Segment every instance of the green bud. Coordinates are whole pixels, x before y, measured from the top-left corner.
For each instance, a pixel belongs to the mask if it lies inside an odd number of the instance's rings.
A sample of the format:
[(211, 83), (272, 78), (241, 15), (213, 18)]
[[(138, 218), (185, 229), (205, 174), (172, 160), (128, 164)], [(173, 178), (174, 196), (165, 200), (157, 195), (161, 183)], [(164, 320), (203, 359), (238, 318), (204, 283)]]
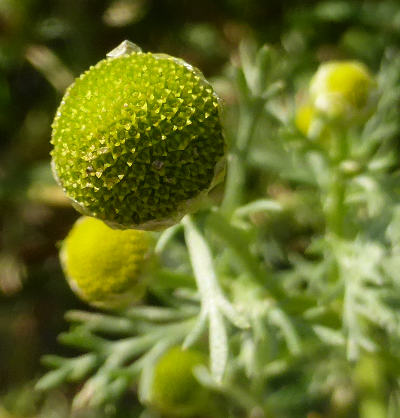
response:
[(225, 146), (220, 120), (220, 107), (218, 97), (200, 72), (182, 60), (163, 54), (143, 53), (137, 50), (113, 53), (81, 75), (67, 91), (58, 109), (53, 123), (52, 144), (53, 170), (57, 179), (78, 210), (84, 214), (98, 218), (117, 228), (160, 229), (176, 223), (187, 213), (195, 210), (201, 200), (216, 183), (222, 180), (225, 166), (224, 158)]
[(151, 405), (162, 413), (169, 416), (188, 417), (210, 410), (210, 401), (208, 392), (195, 378), (193, 374), (193, 368), (198, 365), (206, 364), (206, 358), (204, 354), (195, 350), (184, 350), (179, 347), (174, 347), (163, 355), (155, 367), (151, 395)]
[(101, 221), (90, 217), (81, 217), (74, 225), (63, 243), (60, 255), (63, 268), (68, 281), (73, 291), (82, 299), (92, 305), (104, 308), (112, 308), (121, 307), (141, 299), (145, 292), (146, 284), (144, 271), (147, 265), (152, 243), (152, 239), (149, 232), (134, 230), (114, 230)]

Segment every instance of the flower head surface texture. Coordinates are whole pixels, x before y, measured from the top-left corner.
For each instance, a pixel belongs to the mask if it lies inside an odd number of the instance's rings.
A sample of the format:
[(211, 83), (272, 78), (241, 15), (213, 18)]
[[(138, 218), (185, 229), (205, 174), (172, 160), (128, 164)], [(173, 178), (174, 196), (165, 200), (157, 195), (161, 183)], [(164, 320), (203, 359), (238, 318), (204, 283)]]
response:
[(203, 353), (195, 350), (183, 350), (179, 347), (174, 347), (162, 356), (155, 368), (152, 389), (152, 403), (161, 413), (177, 416), (192, 416), (194, 413), (202, 411), (207, 407), (207, 392), (205, 388), (200, 385), (193, 375), (193, 368), (198, 365), (206, 363), (206, 359)]
[(63, 243), (61, 251), (61, 261), (68, 281), (71, 287), (77, 295), (90, 304), (101, 307), (119, 307), (138, 300), (143, 296), (146, 285), (143, 275), (152, 241), (149, 236), (150, 232), (135, 230), (116, 230), (109, 227), (102, 221), (89, 217), (82, 217), (76, 222)]
[(316, 109), (329, 117), (335, 117), (353, 118), (365, 115), (369, 112), (374, 101), (374, 92), (376, 83), (368, 69), (364, 64), (356, 61), (332, 61), (321, 65), (311, 81), (310, 88), (310, 96)]
[(198, 70), (181, 60), (164, 54), (134, 52), (102, 60), (79, 77), (67, 91), (59, 107), (53, 123), (52, 144), (53, 169), (57, 179), (80, 212), (104, 220), (110, 225), (117, 228), (160, 229), (175, 223), (186, 213), (194, 209), (199, 199), (223, 176), (225, 145), (221, 127), (219, 101), (211, 86)]

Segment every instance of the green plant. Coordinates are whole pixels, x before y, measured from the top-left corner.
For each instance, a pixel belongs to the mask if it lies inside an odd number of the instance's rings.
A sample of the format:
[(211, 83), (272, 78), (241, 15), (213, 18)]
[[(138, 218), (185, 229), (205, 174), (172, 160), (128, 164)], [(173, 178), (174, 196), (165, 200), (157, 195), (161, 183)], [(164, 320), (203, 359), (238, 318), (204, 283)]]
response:
[[(47, 389), (66, 381), (84, 381), (74, 400), (74, 408), (112, 406), (137, 383), (142, 417), (157, 416), (147, 405), (152, 396), (152, 380), (160, 358), (171, 348), (178, 345), (187, 350), (197, 344), (208, 343), (208, 367), (200, 365), (194, 369), (194, 377), (209, 391), (218, 393), (224, 416), (303, 417), (312, 412), (332, 416), (370, 417), (375, 409), (396, 417), (400, 410), (398, 379), (400, 360), (397, 347), (400, 335), (398, 265), (400, 214), (398, 140), (400, 136), (399, 104), (400, 54), (388, 49), (375, 82), (369, 73), (366, 95), (373, 94), (375, 101), (372, 111), (367, 100), (362, 102), (368, 111), (357, 101), (364, 118), (348, 118), (339, 112), (334, 118), (320, 116), (321, 131), (329, 131), (329, 141), (323, 144), (295, 126), (295, 95), (300, 83), (296, 76), (300, 59), (266, 46), (258, 50), (251, 44), (242, 44), (239, 53), (241, 65), (230, 69), (230, 79), (237, 91), (237, 101), (227, 111), (225, 127), (229, 144), (229, 165), (222, 204), (187, 215), (177, 224), (159, 234), (155, 252), (158, 264), (152, 275), (147, 304), (108, 314), (76, 311), (67, 313), (66, 318), (72, 322), (71, 329), (60, 336), (61, 342), (86, 353), (73, 358), (46, 356), (43, 361), (53, 369), (38, 382), (38, 388)], [(379, 371), (379, 382), (365, 384), (365, 359), (373, 355), (372, 367)], [(384, 359), (390, 359), (391, 367), (383, 367)], [(372, 403), (366, 401), (373, 391)]]

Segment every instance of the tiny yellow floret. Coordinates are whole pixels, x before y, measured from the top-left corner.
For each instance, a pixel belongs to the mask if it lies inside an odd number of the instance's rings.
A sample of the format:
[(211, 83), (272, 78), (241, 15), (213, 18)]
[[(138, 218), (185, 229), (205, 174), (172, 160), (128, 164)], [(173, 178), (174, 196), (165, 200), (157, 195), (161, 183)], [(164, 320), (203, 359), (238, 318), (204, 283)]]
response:
[(146, 286), (146, 281), (144, 277), (144, 272), (149, 256), (152, 241), (149, 232), (134, 230), (114, 230), (101, 221), (90, 217), (82, 217), (76, 222), (63, 243), (60, 256), (67, 279), (73, 291), (86, 302), (95, 306), (109, 308), (120, 307), (139, 300), (144, 294)]

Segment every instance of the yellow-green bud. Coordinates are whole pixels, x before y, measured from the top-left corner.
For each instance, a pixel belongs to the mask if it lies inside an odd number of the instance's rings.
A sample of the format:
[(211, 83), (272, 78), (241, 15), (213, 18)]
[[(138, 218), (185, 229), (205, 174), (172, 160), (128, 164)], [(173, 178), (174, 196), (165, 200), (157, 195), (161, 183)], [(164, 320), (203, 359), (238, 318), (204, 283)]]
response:
[(155, 367), (150, 402), (158, 411), (169, 416), (184, 417), (189, 417), (210, 410), (210, 395), (206, 389), (200, 385), (193, 374), (193, 367), (206, 363), (206, 358), (204, 354), (196, 350), (184, 350), (179, 347), (174, 347), (164, 354), (160, 359)]
[(163, 54), (143, 53), (139, 50), (132, 50), (128, 53), (114, 54), (96, 64), (78, 78), (67, 91), (58, 109), (53, 123), (52, 144), (53, 170), (57, 179), (80, 212), (103, 220), (116, 228), (160, 229), (175, 223), (187, 213), (194, 210), (203, 196), (223, 177), (225, 146), (220, 120), (220, 107), (218, 97), (200, 72), (182, 60)]
[(81, 217), (74, 225), (62, 245), (60, 256), (63, 268), (68, 281), (73, 291), (85, 301), (94, 306), (106, 308), (118, 308), (137, 301), (145, 294), (146, 284), (144, 271), (147, 265), (152, 243), (152, 239), (149, 232), (136, 230), (116, 230), (109, 227), (102, 221), (89, 217)]
[(313, 106), (322, 114), (330, 118), (356, 119), (360, 118), (362, 119), (368, 116), (374, 103), (375, 89), (376, 84), (371, 74), (366, 66), (359, 62), (353, 61), (332, 61), (321, 65), (311, 81), (310, 88), (310, 96)]

